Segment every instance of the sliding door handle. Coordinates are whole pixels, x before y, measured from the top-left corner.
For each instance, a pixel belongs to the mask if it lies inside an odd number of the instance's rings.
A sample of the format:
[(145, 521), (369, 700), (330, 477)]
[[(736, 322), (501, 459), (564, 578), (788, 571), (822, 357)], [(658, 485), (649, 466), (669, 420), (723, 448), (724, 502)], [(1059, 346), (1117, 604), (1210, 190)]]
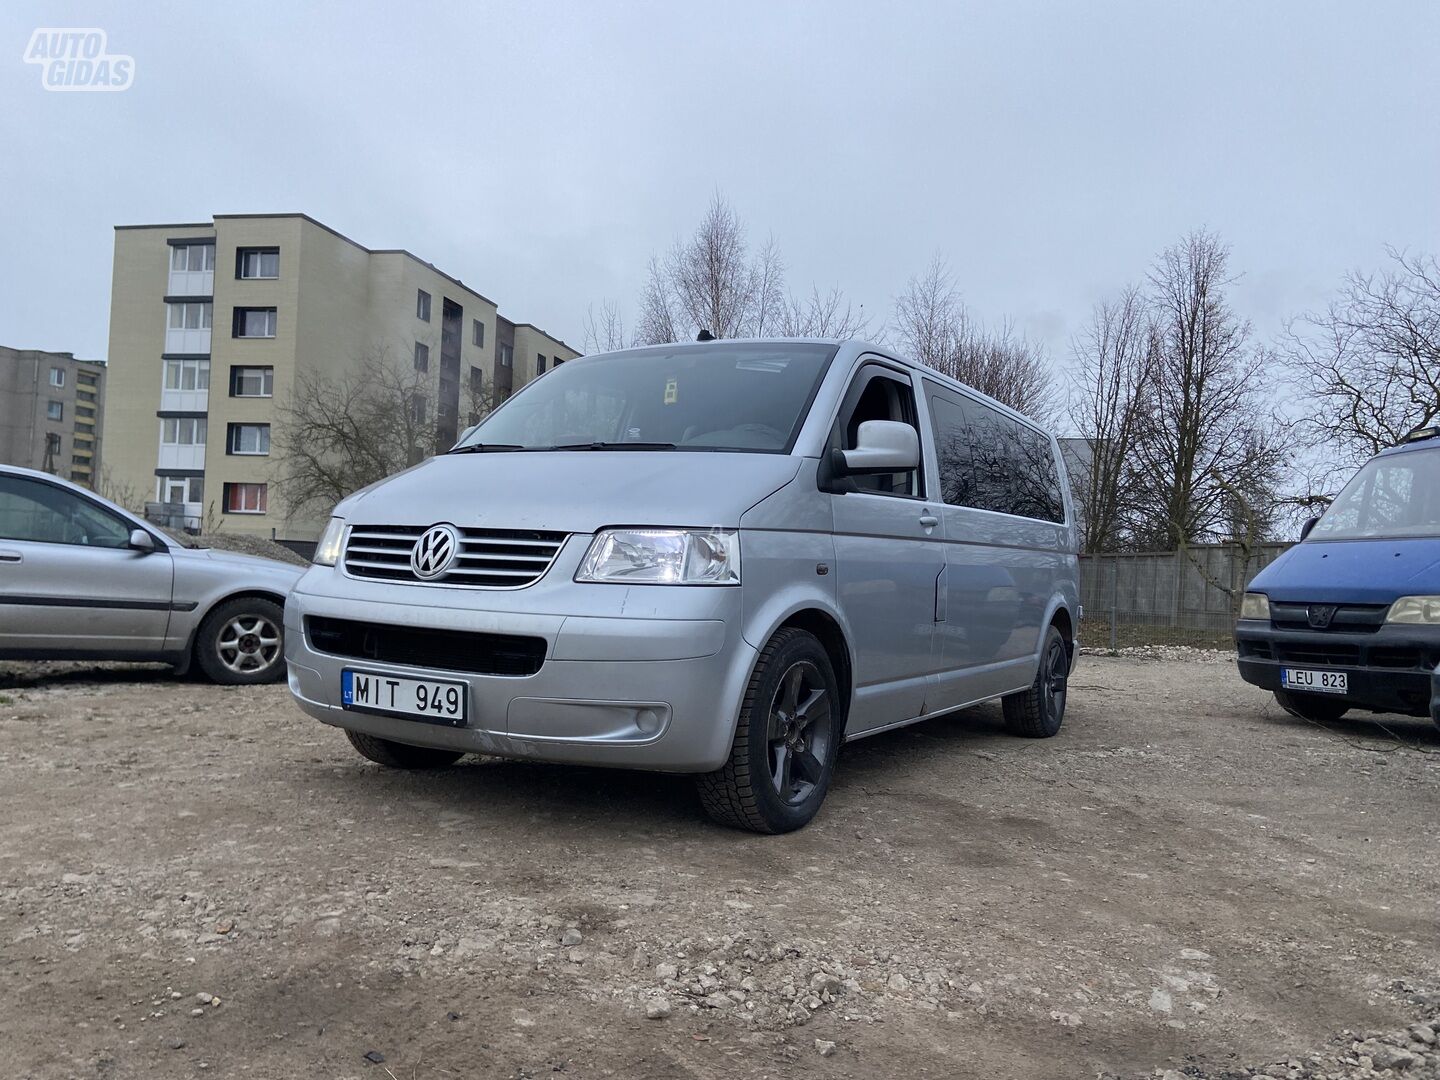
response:
[(919, 524), (925, 528), (933, 528), (939, 525), (939, 519), (932, 514), (926, 513), (919, 518)]

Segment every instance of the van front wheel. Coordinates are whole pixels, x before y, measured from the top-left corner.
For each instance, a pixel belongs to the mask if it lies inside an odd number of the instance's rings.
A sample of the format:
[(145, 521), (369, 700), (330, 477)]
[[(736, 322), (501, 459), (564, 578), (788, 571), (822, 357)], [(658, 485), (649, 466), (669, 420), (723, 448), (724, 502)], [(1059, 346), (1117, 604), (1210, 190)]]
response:
[(1070, 666), (1070, 653), (1063, 637), (1055, 626), (1051, 625), (1046, 632), (1035, 681), (1025, 691), (1002, 698), (1002, 708), (1006, 727), (1012, 734), (1033, 738), (1051, 737), (1058, 733), (1063, 722)]
[(719, 824), (761, 833), (781, 833), (801, 828), (813, 818), (827, 794), (841, 739), (842, 708), (837, 680), (825, 649), (812, 634), (789, 626), (777, 632), (763, 650), (751, 678), (742, 706), (729, 760), (718, 770), (698, 777), (698, 791), (705, 810)]

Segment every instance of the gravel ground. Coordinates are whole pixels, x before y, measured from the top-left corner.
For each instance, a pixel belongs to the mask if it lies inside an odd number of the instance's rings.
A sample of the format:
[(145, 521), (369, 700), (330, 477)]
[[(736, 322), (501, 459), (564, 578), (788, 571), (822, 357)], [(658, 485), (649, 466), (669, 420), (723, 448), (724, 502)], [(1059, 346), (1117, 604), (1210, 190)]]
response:
[(1168, 651), (1087, 658), (1075, 675), (1066, 729), (1054, 740), (1007, 738), (991, 705), (848, 746), (827, 807), (808, 830), (771, 839), (708, 825), (685, 778), (474, 760), (439, 775), (389, 774), (355, 756), (341, 734), (301, 716), (280, 687), (229, 689), (173, 680), (162, 670), (11, 666), (0, 682), (0, 1043), (7, 1078), (426, 1077), (1167, 1077), (1440, 1075), (1430, 1020), (1437, 1018), (1440, 734), (1427, 723), (1342, 721), (1325, 730), (1285, 716), (1214, 653)]

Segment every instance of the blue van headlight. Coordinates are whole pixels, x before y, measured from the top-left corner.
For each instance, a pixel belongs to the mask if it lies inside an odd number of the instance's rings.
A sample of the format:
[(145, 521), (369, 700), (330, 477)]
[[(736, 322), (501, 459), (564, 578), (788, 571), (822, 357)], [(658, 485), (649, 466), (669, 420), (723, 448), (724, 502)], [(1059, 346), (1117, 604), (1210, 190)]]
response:
[(1413, 624), (1440, 624), (1440, 596), (1409, 596), (1400, 598), (1393, 602), (1384, 620), (1388, 623)]
[(738, 531), (718, 529), (617, 529), (602, 530), (596, 534), (575, 576), (576, 582), (709, 585), (735, 585), (740, 583), (740, 557)]
[(1268, 621), (1271, 617), (1268, 596), (1262, 593), (1247, 593), (1243, 595), (1240, 614), (1241, 619)]

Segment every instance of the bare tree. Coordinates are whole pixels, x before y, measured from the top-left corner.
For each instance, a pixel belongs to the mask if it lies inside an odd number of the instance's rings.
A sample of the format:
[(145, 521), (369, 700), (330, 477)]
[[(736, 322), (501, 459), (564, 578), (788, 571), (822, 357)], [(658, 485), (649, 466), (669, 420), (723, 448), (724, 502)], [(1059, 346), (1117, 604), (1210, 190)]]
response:
[(428, 373), (416, 370), (412, 364), (394, 360), (387, 349), (380, 348), (360, 358), (340, 375), (316, 371), (298, 373), (291, 397), (279, 406), (280, 421), (276, 431), (277, 490), (290, 512), (323, 511), (355, 491), (418, 462), (436, 450), (437, 387)]
[(1409, 256), (1390, 248), (1391, 269), (1379, 274), (1347, 274), (1338, 297), (1323, 312), (1307, 314), (1288, 325), (1283, 357), (1303, 389), (1302, 429), (1310, 446), (1325, 448), (1337, 464), (1352, 467), (1401, 440), (1413, 428), (1431, 423), (1440, 415), (1440, 265), (1434, 257)]
[(1158, 342), (1141, 409), (1142, 422), (1136, 439), (1137, 461), (1153, 499), (1136, 514), (1135, 533), (1143, 545), (1172, 550), (1225, 534), (1234, 522), (1234, 494), (1240, 491), (1253, 509), (1278, 500), (1275, 488), (1289, 455), (1288, 429), (1267, 411), (1264, 353), (1249, 346), (1250, 326), (1231, 311), (1224, 291), (1229, 284), (1228, 251), (1216, 235), (1199, 229), (1161, 254), (1149, 278)]
[(138, 486), (128, 481), (120, 481), (109, 465), (101, 467), (94, 489), (98, 494), (125, 509), (138, 513), (143, 512), (145, 500)]
[(780, 337), (844, 339), (866, 337), (871, 319), (865, 315), (863, 305), (853, 305), (836, 286), (823, 296), (817, 287), (813, 287), (810, 296), (802, 301), (792, 295), (781, 304), (774, 330)]
[(1089, 327), (1073, 345), (1075, 364), (1071, 380), (1070, 419), (1086, 446), (1085, 458), (1073, 477), (1083, 534), (1081, 550), (1092, 553), (1120, 550), (1125, 544), (1125, 524), (1136, 493), (1135, 449), (1143, 418), (1143, 410), (1158, 346), (1158, 334), (1141, 289), (1131, 285), (1115, 298), (1094, 306)]
[(756, 337), (762, 337), (776, 332), (785, 319), (788, 307), (784, 291), (784, 283), (786, 267), (773, 234), (759, 252), (755, 266), (755, 291), (753, 320), (748, 332)]
[(617, 350), (626, 347), (624, 322), (617, 305), (613, 301), (607, 300), (601, 303), (598, 316), (594, 304), (588, 305), (584, 328), (584, 349), (586, 353), (607, 352)]
[(1016, 332), (1008, 320), (991, 332), (971, 317), (961, 299), (944, 258), (937, 254), (923, 275), (909, 279), (906, 291), (896, 298), (893, 319), (895, 337), (899, 347), (914, 360), (961, 381), (1041, 422), (1050, 422), (1058, 409), (1058, 396), (1052, 367), (1042, 348)]

